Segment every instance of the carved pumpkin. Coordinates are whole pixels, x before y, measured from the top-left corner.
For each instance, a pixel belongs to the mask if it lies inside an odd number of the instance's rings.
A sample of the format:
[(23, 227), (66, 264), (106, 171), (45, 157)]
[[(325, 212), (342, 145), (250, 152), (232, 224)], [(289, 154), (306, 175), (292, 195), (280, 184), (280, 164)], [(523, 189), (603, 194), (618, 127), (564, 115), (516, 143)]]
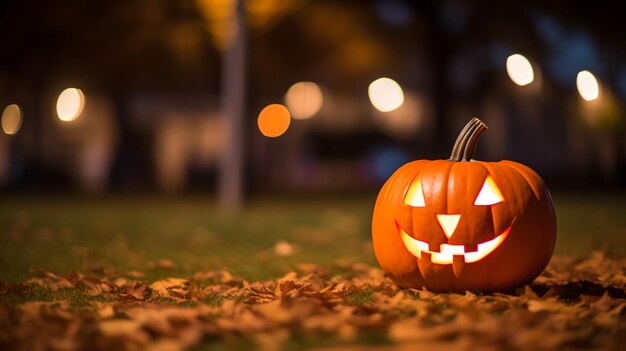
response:
[(471, 159), (478, 138), (488, 127), (475, 117), (463, 129), (456, 142), (449, 160), (420, 160), (411, 162), (398, 169), (386, 182), (378, 195), (373, 214), (372, 232), (375, 254), (383, 270), (400, 286), (415, 288), (425, 287), (436, 291), (506, 291), (529, 283), (542, 272), (552, 256), (556, 238), (556, 220), (549, 192), (541, 178), (528, 167), (512, 161), (484, 162)]

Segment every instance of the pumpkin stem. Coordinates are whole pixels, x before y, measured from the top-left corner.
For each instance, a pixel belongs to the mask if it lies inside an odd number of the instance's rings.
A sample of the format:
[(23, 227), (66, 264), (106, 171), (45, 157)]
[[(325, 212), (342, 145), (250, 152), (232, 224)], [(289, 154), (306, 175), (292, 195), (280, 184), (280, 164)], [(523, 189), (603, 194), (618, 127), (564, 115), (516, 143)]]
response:
[(468, 134), (472, 128), (477, 122), (478, 119), (474, 118), (468, 122), (462, 130), (456, 140), (450, 157), (450, 160), (458, 162), (462, 160), (463, 153), (467, 139)]
[(487, 126), (482, 121), (477, 118), (472, 118), (466, 125), (460, 133), (454, 145), (450, 158), (451, 161), (459, 162), (464, 161), (470, 161), (474, 152), (478, 140), (483, 132), (487, 130)]

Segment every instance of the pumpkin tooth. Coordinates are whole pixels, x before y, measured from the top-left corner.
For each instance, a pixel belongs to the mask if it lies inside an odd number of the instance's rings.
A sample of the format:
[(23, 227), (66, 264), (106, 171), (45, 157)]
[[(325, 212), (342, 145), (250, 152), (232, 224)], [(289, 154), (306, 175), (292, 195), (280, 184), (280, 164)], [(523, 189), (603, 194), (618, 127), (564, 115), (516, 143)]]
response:
[(452, 265), (454, 274), (457, 278), (461, 276), (465, 267), (465, 256), (463, 255), (454, 255)]
[(433, 265), (431, 261), (431, 254), (427, 252), (422, 252), (421, 257), (422, 258), (417, 259), (418, 266), (421, 273), (424, 278), (433, 273)]
[(464, 247), (464, 252), (466, 253), (470, 252), (474, 252), (478, 251), (478, 244), (474, 243), (470, 244), (465, 244)]
[(431, 252), (437, 252), (437, 253), (441, 252), (441, 246), (438, 244), (434, 244), (428, 243), (428, 251)]

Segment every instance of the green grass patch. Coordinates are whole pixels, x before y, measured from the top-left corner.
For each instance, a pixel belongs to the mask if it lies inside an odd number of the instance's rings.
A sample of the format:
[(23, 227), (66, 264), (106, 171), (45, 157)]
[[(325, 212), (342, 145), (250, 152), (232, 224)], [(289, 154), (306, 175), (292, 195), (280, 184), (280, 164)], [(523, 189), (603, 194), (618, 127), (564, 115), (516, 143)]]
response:
[(201, 302), (207, 305), (217, 307), (221, 306), (226, 299), (232, 299), (232, 297), (226, 296), (214, 291), (212, 291), (204, 296), (204, 297), (200, 299)]
[(374, 301), (373, 296), (374, 292), (375, 292), (373, 288), (367, 288), (361, 289), (353, 293), (347, 294), (347, 301), (354, 305), (365, 305), (372, 304)]
[(106, 295), (90, 295), (86, 289), (77, 288), (71, 289), (66, 288), (55, 290), (42, 287), (33, 286), (22, 289), (12, 289), (0, 294), (0, 302), (4, 304), (14, 305), (37, 301), (45, 302), (66, 301), (73, 307), (88, 307), (97, 302), (115, 302), (117, 300)]
[[(219, 211), (211, 201), (200, 198), (109, 197), (98, 198), (76, 197), (20, 197), (0, 200), (0, 282), (11, 283), (22, 281), (31, 276), (31, 268), (66, 274), (74, 270), (84, 272), (101, 268), (114, 268), (120, 275), (132, 270), (143, 272), (148, 282), (169, 277), (187, 277), (199, 271), (225, 270), (250, 280), (274, 279), (293, 269), (299, 263), (316, 263), (334, 269), (333, 264), (339, 260), (377, 265), (371, 244), (371, 216), (373, 198), (331, 199), (325, 201), (295, 200), (253, 201), (239, 216)], [(591, 250), (600, 249), (626, 257), (626, 196), (619, 194), (554, 194), (558, 224), (557, 255), (587, 256)], [(273, 250), (278, 241), (285, 241), (293, 245), (293, 256), (279, 256)], [(175, 266), (151, 268), (150, 262), (169, 259)]]

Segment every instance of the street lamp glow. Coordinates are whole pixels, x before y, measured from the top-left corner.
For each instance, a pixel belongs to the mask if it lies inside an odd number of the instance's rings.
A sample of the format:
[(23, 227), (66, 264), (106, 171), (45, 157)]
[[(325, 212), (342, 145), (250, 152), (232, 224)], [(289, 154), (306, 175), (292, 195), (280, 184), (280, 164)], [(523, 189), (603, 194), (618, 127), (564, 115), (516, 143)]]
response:
[(520, 54), (515, 54), (508, 57), (506, 61), (506, 69), (509, 76), (512, 81), (516, 84), (520, 86), (524, 86), (530, 84), (534, 79), (534, 72), (531, 64), (527, 58)]
[(288, 109), (294, 119), (307, 119), (313, 117), (321, 109), (323, 102), (323, 95), (318, 85), (312, 82), (303, 82), (305, 81), (296, 83), (289, 88), (285, 97), (285, 102)]
[(259, 129), (264, 136), (272, 138), (278, 137), (285, 133), (289, 127), (291, 118), (288, 110), (284, 105), (278, 104), (270, 104), (261, 111), (258, 117), (257, 122)]
[(580, 95), (583, 99), (587, 101), (591, 101), (596, 100), (599, 96), (599, 84), (595, 76), (590, 72), (585, 70), (578, 73), (576, 81), (578, 91)]
[(21, 127), (22, 119), (21, 111), (18, 105), (12, 104), (6, 107), (2, 113), (1, 124), (3, 132), (8, 135), (12, 135), (17, 133)]
[(389, 78), (384, 77), (376, 80), (371, 83), (368, 88), (368, 93), (370, 101), (376, 109), (382, 112), (390, 112), (400, 107), (404, 101), (404, 94), (402, 89), (397, 82)]
[(75, 120), (79, 117), (84, 107), (85, 101), (84, 95), (80, 89), (72, 88), (67, 88), (59, 95), (56, 106), (56, 109), (58, 117), (61, 121), (68, 122)]

